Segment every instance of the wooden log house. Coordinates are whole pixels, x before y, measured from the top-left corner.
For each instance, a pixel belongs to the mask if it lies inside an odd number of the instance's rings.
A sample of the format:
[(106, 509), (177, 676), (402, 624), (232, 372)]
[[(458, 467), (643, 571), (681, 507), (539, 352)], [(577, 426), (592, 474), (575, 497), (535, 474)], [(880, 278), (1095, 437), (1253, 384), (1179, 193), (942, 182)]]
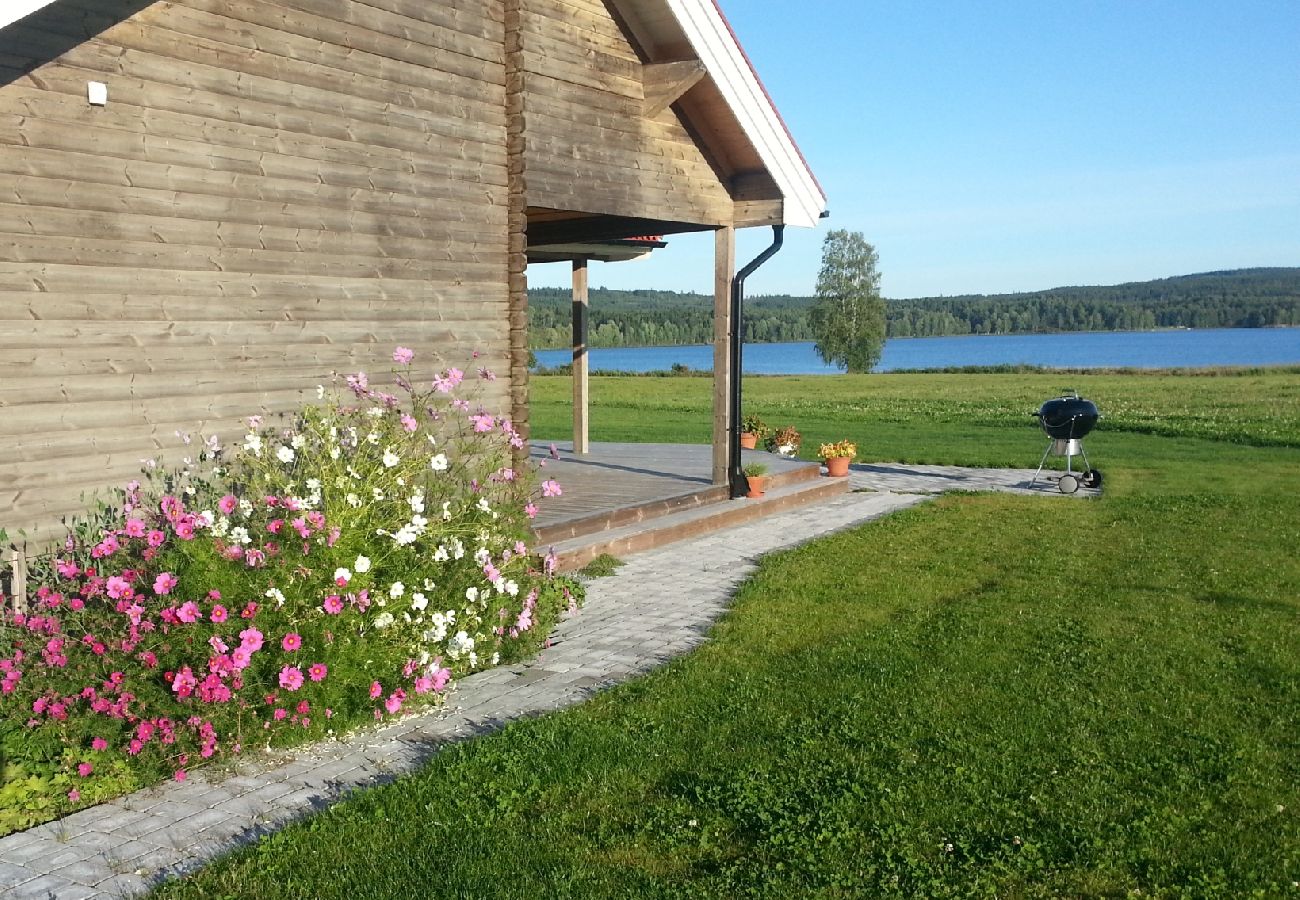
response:
[(737, 227), (816, 224), (826, 200), (714, 0), (17, 0), (0, 8), (0, 524), (48, 538), (85, 493), (129, 480), (145, 457), (181, 455), (175, 431), (233, 434), (238, 419), (253, 412), (293, 409), (332, 373), (378, 366), (395, 344), (415, 348), (425, 366), (461, 364), (474, 349), (500, 375), (485, 400), (528, 427), (526, 262), (573, 258), (577, 285), (591, 242), (709, 230), (716, 233), (717, 410), (715, 416), (715, 479), (727, 477), (729, 311)]

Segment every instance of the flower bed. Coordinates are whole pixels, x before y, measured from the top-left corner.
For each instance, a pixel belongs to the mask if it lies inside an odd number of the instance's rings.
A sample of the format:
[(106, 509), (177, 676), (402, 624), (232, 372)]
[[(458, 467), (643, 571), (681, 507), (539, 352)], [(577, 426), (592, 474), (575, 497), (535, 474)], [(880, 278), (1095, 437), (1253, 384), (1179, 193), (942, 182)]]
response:
[[(560, 494), (559, 485), (511, 463), (523, 440), (508, 419), (495, 416), (464, 395), (471, 381), (456, 367), (437, 373), (427, 390), (413, 384), (412, 351), (396, 349), (398, 396), (371, 387), (359, 373), (277, 428), (252, 417), (238, 447), (225, 449), (211, 436), (177, 469), (154, 468), (78, 524), (58, 555), (32, 573), (39, 588), (28, 611), (0, 614), (0, 835), (168, 777), (179, 779), (200, 762), (260, 747), (302, 742), (438, 701), (455, 677), (534, 653), (562, 611), (580, 601), (578, 584), (552, 576), (550, 561), (530, 554), (527, 544), (538, 498)], [(480, 368), (477, 380), (491, 381), (494, 374)]]

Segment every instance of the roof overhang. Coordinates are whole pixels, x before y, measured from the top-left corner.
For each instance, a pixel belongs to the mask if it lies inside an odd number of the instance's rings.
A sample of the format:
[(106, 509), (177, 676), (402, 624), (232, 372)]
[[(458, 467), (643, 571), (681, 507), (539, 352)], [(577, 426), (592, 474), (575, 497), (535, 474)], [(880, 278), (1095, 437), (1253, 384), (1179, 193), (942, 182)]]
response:
[(683, 96), (678, 108), (701, 135), (732, 131), (752, 149), (758, 170), (742, 161), (736, 166), (738, 186), (732, 191), (738, 200), (777, 200), (759, 186), (751, 197), (746, 191), (769, 180), (782, 202), (780, 219), (785, 225), (814, 227), (827, 208), (826, 197), (719, 6), (716, 0), (613, 0), (621, 18), (649, 63), (694, 57), (702, 63), (707, 77)]

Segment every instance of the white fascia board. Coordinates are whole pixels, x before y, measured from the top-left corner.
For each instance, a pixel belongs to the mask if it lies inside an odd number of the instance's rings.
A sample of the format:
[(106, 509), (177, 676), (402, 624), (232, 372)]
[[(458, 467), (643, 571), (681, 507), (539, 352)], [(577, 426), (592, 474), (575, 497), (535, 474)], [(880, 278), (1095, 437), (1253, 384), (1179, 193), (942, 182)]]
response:
[(39, 9), (51, 4), (54, 0), (0, 0), (0, 28), (5, 27)]
[(784, 218), (787, 225), (815, 227), (826, 207), (826, 198), (750, 65), (714, 0), (667, 0), (667, 4), (678, 20), (691, 44), (781, 191), (785, 201)]

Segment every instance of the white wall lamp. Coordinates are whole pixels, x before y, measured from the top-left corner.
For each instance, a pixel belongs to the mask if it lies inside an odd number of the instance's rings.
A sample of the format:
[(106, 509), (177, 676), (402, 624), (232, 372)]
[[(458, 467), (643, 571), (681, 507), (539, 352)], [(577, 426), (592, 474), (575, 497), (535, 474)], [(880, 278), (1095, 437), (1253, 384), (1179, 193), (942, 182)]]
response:
[(87, 91), (88, 101), (90, 105), (99, 106), (105, 106), (107, 102), (107, 86), (105, 83), (94, 81), (87, 82)]

